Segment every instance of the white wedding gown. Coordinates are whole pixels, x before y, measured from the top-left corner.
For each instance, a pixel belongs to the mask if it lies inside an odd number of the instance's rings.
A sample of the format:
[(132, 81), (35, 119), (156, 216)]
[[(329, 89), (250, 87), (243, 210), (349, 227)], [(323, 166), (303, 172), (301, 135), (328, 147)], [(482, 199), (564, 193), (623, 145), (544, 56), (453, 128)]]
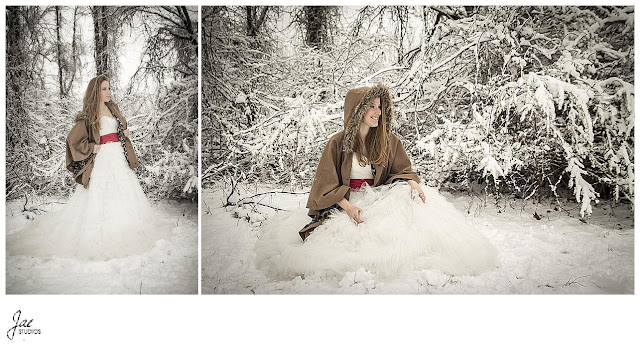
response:
[[(111, 142), (101, 145), (96, 154), (88, 188), (77, 185), (74, 193), (60, 211), (47, 213), (38, 217), (23, 230), (7, 236), (7, 252), (9, 256), (22, 255), (44, 258), (59, 257), (68, 257), (89, 260), (105, 260), (143, 253), (150, 250), (158, 240), (168, 238), (172, 235), (170, 223), (163, 220), (149, 204), (134, 172), (129, 166), (120, 142)], [(118, 122), (113, 117), (102, 116), (100, 135), (117, 132)]]
[(497, 251), (487, 238), (470, 225), (458, 210), (433, 188), (422, 186), (426, 196), (426, 204), (417, 197), (412, 200), (410, 194), (410, 186), (403, 181), (391, 185), (372, 188), (367, 186), (351, 193), (350, 202), (363, 210), (361, 217), (365, 222), (356, 225), (344, 211), (336, 211), (303, 242), (297, 232), (310, 221), (305, 209), (276, 214), (263, 224), (259, 239), (256, 243), (257, 266), (265, 270), (273, 278), (290, 278), (300, 275), (318, 274), (323, 275), (331, 274), (340, 276), (349, 271), (355, 271), (362, 267), (384, 278), (397, 277), (404, 272), (434, 269), (450, 275), (474, 275), (493, 270), (499, 266)]

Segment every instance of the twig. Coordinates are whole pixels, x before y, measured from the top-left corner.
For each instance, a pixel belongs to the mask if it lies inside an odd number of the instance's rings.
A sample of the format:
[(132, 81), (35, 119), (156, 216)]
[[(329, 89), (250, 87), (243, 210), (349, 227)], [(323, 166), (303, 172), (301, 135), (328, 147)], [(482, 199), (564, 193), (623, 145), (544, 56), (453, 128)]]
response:
[(261, 205), (275, 210), (278, 211), (282, 210), (283, 211), (287, 211), (287, 210), (280, 208), (279, 208), (265, 204), (253, 201), (249, 201), (251, 202), (242, 202), (241, 204), (239, 201), (237, 205), (243, 205), (250, 204)]
[(488, 38), (484, 39), (481, 41), (476, 38), (472, 38), (473, 42), (466, 45), (447, 58), (439, 62), (433, 66), (428, 69), (428, 75), (433, 73), (437, 73), (441, 72), (438, 69), (461, 54), (468, 49), (472, 47), (483, 43), (492, 39)]
[(243, 201), (243, 200), (255, 197), (262, 195), (273, 194), (285, 194), (302, 195), (310, 193), (308, 192), (310, 191), (302, 192), (298, 192), (280, 191), (270, 191), (266, 192), (260, 193), (243, 198), (238, 201)]
[(451, 280), (451, 276), (448, 276), (447, 279), (441, 287), (445, 287), (446, 284)]
[(403, 70), (407, 69), (407, 67), (401, 66), (394, 66), (390, 67), (384, 68), (361, 80), (358, 84), (362, 84), (366, 83), (378, 75), (388, 71), (397, 70)]
[(55, 201), (51, 201), (49, 202), (45, 202), (37, 204), (34, 204), (29, 208), (32, 209), (35, 207), (41, 206), (49, 204), (67, 204), (64, 202)]
[(230, 205), (232, 205), (229, 200), (231, 196), (232, 196), (235, 191), (237, 184), (238, 183), (234, 182), (233, 177), (230, 177), (232, 184), (232, 188), (230, 193), (227, 197), (226, 200), (226, 204), (225, 202), (224, 207), (226, 207)]
[(208, 205), (204, 199), (202, 201), (203, 204), (206, 208), (206, 214), (212, 215), (211, 214), (211, 209), (209, 205)]
[(574, 283), (578, 283), (577, 284), (584, 287), (584, 285), (576, 281), (578, 280), (578, 279), (590, 276), (591, 275), (583, 275), (585, 276), (581, 276), (574, 278), (576, 279), (571, 280), (571, 277), (564, 285), (564, 286), (568, 286)]

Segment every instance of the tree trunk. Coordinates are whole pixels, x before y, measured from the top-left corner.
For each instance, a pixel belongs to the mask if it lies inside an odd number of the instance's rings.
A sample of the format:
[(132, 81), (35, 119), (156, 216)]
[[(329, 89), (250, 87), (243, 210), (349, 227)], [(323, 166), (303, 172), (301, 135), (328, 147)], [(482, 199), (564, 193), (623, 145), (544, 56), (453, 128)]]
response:
[(329, 25), (330, 7), (318, 6), (303, 6), (303, 16), (306, 33), (305, 38), (306, 45), (318, 49), (325, 49), (329, 44)]
[(182, 19), (184, 26), (185, 30), (188, 32), (191, 39), (190, 40), (191, 45), (195, 47), (197, 51), (198, 42), (197, 35), (194, 31), (193, 29), (193, 25), (190, 18), (186, 7), (184, 6), (180, 6), (179, 8), (178, 6), (178, 10), (182, 15)]
[(255, 7), (251, 6), (245, 6), (246, 16), (247, 20), (246, 21), (246, 28), (247, 36), (255, 36), (255, 31), (253, 25), (254, 11)]
[(70, 76), (65, 88), (67, 94), (72, 89), (73, 83), (75, 79), (77, 69), (78, 57), (77, 29), (78, 11), (78, 6), (74, 6), (73, 25), (73, 30), (71, 46), (71, 62), (69, 67), (66, 68)]
[(61, 32), (61, 28), (62, 24), (61, 15), (61, 11), (60, 6), (55, 6), (56, 24), (56, 44), (58, 71), (59, 95), (62, 100), (66, 95), (64, 86), (63, 82), (64, 80), (63, 73), (64, 67), (62, 54), (63, 48), (62, 49)]
[(261, 7), (263, 6), (247, 6), (245, 7), (247, 19), (246, 26), (247, 31), (247, 36), (256, 37), (260, 28), (264, 22), (269, 6)]
[(400, 65), (404, 64), (404, 55), (405, 57), (404, 48), (404, 43), (407, 32), (407, 27), (409, 19), (408, 16), (408, 8), (404, 6), (394, 6), (397, 24), (398, 38), (398, 53), (397, 51), (398, 63)]
[[(24, 41), (21, 36), (25, 29), (23, 23), (26, 10), (24, 7), (7, 6), (6, 11), (6, 24), (7, 28), (6, 37), (6, 61), (7, 98), (6, 102), (7, 112), (7, 123), (10, 119), (21, 120), (27, 116), (22, 103), (27, 75), (26, 68), (26, 58), (25, 49), (23, 45)], [(11, 134), (7, 134), (7, 144), (13, 144), (14, 140), (11, 139)]]
[(467, 16), (468, 17), (472, 16), (474, 14), (476, 6), (464, 6)]
[(110, 71), (107, 48), (108, 41), (107, 34), (108, 27), (107, 22), (108, 18), (106, 8), (105, 6), (93, 6), (92, 11), (94, 26), (95, 59), (96, 63), (96, 71), (97, 75), (102, 74), (110, 75)]

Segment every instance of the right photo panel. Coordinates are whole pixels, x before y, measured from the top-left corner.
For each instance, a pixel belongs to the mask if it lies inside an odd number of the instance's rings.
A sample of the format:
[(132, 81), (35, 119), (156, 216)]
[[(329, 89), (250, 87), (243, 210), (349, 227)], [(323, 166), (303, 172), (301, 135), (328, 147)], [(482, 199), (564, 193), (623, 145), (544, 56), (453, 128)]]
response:
[(202, 8), (201, 221), (202, 294), (634, 294), (634, 7), (520, 6), (367, 6), (363, 7), (277, 6), (206, 6)]

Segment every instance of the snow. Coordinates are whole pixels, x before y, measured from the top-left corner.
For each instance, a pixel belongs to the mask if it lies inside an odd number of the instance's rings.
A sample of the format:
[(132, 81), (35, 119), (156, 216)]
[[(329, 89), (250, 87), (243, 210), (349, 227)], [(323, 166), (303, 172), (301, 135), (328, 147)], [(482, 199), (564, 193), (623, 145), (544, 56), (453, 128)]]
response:
[[(259, 238), (261, 222), (276, 212), (267, 206), (288, 210), (304, 208), (306, 201), (306, 193), (271, 193), (254, 197), (252, 201), (263, 204), (238, 208), (234, 205), (224, 207), (230, 188), (217, 183), (213, 188), (202, 190), (202, 294), (209, 294), (422, 294), (629, 294), (634, 292), (633, 262), (634, 246), (633, 226), (633, 210), (625, 205), (601, 201), (593, 206), (593, 212), (588, 223), (580, 220), (579, 203), (565, 201), (557, 211), (553, 203), (511, 202), (499, 213), (488, 199), (443, 193), (497, 248), (502, 266), (495, 271), (475, 276), (450, 276), (435, 270), (412, 271), (402, 275), (384, 279), (362, 268), (340, 275), (307, 275), (283, 280), (273, 279), (256, 267), (254, 245)], [(254, 184), (240, 189), (240, 194), (234, 193), (229, 199), (233, 203), (248, 196), (266, 192), (293, 192), (260, 184)], [(534, 219), (534, 212), (541, 216), (540, 220)]]
[[(196, 294), (198, 290), (197, 268), (198, 251), (197, 253), (198, 213), (197, 206), (186, 201), (162, 200), (153, 204), (166, 220), (174, 223), (173, 235), (170, 240), (160, 240), (152, 250), (144, 254), (103, 261), (86, 261), (68, 258), (55, 258), (46, 260), (22, 256), (7, 256), (6, 279), (6, 294)], [(17, 232), (29, 223), (29, 217), (35, 217), (39, 212), (22, 212), (24, 200), (15, 200), (6, 202), (6, 230), (8, 235)], [(56, 210), (67, 201), (61, 198), (45, 197), (40, 200), (46, 204), (37, 208), (47, 211)]]

